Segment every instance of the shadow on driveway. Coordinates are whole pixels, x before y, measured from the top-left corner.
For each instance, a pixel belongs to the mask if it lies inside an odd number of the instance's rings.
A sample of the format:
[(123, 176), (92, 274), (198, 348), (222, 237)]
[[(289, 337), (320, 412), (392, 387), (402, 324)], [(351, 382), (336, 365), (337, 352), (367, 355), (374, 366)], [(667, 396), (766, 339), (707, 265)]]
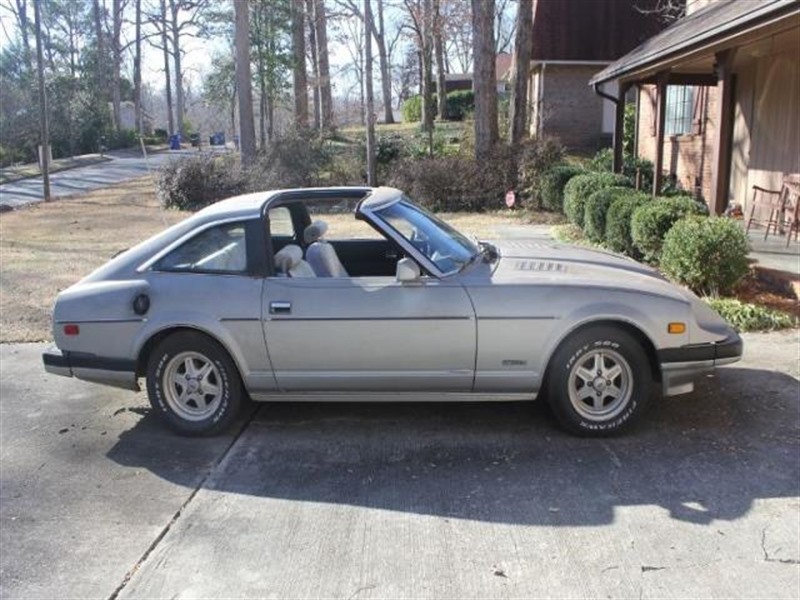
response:
[[(655, 400), (652, 411), (636, 429), (624, 437), (608, 439), (578, 439), (559, 432), (542, 403), (435, 404), (271, 403), (262, 406), (205, 485), (207, 489), (271, 498), (359, 506), (460, 519), (527, 525), (592, 526), (614, 522), (615, 507), (650, 505), (660, 506), (674, 519), (707, 526), (715, 520), (732, 521), (746, 514), (757, 499), (800, 496), (798, 470), (800, 382), (788, 375), (764, 370), (727, 368), (699, 382), (693, 395)], [(184, 485), (191, 485), (191, 469), (184, 469), (185, 456), (206, 443), (203, 439), (183, 439), (179, 452), (164, 456), (153, 442), (164, 434), (153, 415), (147, 415), (113, 447), (108, 456), (119, 464), (147, 469), (160, 477)]]

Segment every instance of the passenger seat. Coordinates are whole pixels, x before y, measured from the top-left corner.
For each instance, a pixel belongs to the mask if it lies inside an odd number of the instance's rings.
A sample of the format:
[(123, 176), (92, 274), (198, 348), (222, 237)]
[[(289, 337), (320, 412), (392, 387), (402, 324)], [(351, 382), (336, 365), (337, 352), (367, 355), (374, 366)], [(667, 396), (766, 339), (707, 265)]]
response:
[(276, 253), (274, 257), (275, 266), (279, 272), (294, 278), (313, 278), (317, 276), (309, 264), (303, 258), (303, 254), (302, 249), (298, 246), (293, 244), (289, 244)]
[(327, 224), (323, 221), (315, 221), (304, 230), (304, 240), (308, 247), (306, 251), (306, 258), (318, 277), (349, 277), (348, 273), (340, 261), (335, 249), (330, 243), (322, 239), (328, 228)]

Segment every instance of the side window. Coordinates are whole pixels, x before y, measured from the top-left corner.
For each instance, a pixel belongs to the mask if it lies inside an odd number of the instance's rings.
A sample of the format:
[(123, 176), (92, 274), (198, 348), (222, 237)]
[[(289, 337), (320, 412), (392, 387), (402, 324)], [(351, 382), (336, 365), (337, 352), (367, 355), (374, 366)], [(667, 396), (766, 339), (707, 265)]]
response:
[(165, 271), (198, 272), (243, 273), (247, 272), (247, 258), (245, 228), (244, 223), (231, 223), (210, 228), (198, 234), (171, 252), (156, 264), (155, 269)]
[(290, 211), (286, 206), (269, 209), (268, 216), (271, 236), (288, 237), (294, 237), (294, 229)]

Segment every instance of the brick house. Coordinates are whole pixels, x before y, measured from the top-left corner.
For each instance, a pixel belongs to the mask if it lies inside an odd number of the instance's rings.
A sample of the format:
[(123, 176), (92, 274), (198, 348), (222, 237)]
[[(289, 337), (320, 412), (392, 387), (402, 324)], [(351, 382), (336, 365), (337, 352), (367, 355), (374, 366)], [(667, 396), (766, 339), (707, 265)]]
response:
[[(705, 199), (712, 211), (720, 214), (733, 201), (747, 210), (753, 185), (779, 190), (785, 177), (800, 174), (800, 0), (693, 0), (687, 4), (687, 15), (593, 77), (591, 81), (597, 91), (612, 88), (617, 98), (616, 131), (621, 131), (624, 93), (633, 89), (637, 104), (636, 148), (639, 156), (652, 160), (657, 167), (653, 193), (659, 192), (666, 177), (674, 177), (682, 187)], [(615, 135), (616, 167), (621, 159), (621, 135)]]
[(597, 96), (586, 82), (597, 72), (664, 27), (655, 14), (643, 11), (655, 5), (655, 0), (534, 0), (533, 7), (531, 70), (528, 97), (531, 136), (557, 136), (570, 150), (590, 152), (609, 144), (614, 124), (614, 103)]

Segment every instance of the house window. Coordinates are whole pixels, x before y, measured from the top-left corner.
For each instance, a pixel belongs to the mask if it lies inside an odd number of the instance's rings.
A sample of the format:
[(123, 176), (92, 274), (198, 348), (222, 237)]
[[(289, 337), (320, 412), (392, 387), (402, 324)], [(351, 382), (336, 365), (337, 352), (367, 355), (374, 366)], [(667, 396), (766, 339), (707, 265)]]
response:
[(667, 86), (665, 118), (665, 135), (679, 135), (692, 133), (693, 129), (692, 119), (693, 115), (693, 100), (694, 88), (691, 86)]

